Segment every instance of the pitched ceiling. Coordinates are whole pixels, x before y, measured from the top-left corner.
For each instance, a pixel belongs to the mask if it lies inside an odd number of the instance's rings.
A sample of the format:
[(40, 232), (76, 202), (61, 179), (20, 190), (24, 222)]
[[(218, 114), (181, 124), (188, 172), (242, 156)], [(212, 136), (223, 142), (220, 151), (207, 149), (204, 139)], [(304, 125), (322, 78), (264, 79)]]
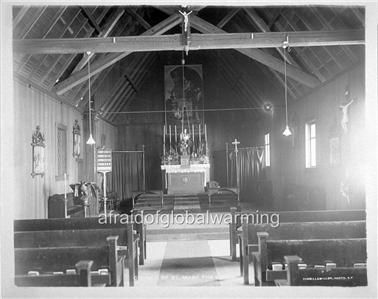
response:
[[(156, 66), (159, 50), (183, 50), (181, 37), (183, 18), (179, 11), (182, 7), (124, 6), (13, 6), (14, 66), (15, 74), (53, 94), (62, 101), (81, 109), (86, 107), (88, 100), (88, 60), (90, 61), (91, 93), (96, 99), (96, 110), (99, 116), (111, 122), (115, 121), (115, 115), (108, 112), (125, 110), (142, 85), (150, 69)], [(230, 82), (229, 76), (238, 75), (238, 91), (252, 107), (260, 104), (265, 96), (258, 84), (251, 84), (251, 69), (263, 80), (270, 80), (273, 86), (283, 87), (284, 83), (284, 58), (287, 62), (287, 81), (289, 100), (297, 99), (343, 72), (364, 61), (364, 8), (347, 6), (250, 7), (192, 7), (186, 8), (193, 11), (189, 17), (191, 30), (190, 52), (199, 49), (225, 49), (234, 48), (235, 55), (223, 50), (219, 56), (225, 82)], [(112, 81), (112, 88), (103, 88), (110, 77)], [(282, 46), (286, 39), (290, 47), (285, 51)], [(102, 97), (95, 97), (100, 92)]]

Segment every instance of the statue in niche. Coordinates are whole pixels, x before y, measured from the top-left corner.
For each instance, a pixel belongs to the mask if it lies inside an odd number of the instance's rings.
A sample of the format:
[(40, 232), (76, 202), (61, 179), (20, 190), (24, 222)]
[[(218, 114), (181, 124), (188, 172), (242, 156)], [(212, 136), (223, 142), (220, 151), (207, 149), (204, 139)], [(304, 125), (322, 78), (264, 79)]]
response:
[(77, 119), (75, 122), (73, 126), (73, 157), (77, 159), (80, 157), (81, 150), (80, 149), (81, 138), (80, 127)]
[(36, 129), (33, 133), (31, 147), (32, 145), (32, 172), (31, 174), (33, 178), (37, 175), (39, 175), (43, 176), (44, 174), (44, 159), (45, 139), (44, 134), (41, 132), (39, 124), (38, 126), (37, 124)]

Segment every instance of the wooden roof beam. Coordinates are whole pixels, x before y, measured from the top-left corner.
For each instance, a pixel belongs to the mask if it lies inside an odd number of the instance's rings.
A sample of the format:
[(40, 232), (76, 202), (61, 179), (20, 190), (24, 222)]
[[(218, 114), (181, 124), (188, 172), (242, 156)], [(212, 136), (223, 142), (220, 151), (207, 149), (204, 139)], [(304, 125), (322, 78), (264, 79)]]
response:
[[(321, 31), (274, 32), (240, 33), (227, 33), (223, 32), (215, 33), (191, 34), (190, 50), (221, 49), (244, 49), (273, 48), (282, 47), (284, 41), (288, 38), (290, 47), (305, 47), (359, 44), (364, 44), (364, 30)], [(80, 53), (89, 51), (93, 53), (126, 52), (164, 51), (171, 50), (181, 51), (185, 48), (182, 42), (182, 37), (179, 33), (173, 35), (151, 36), (127, 36), (100, 38), (46, 39), (38, 39), (14, 40), (14, 46), (16, 51), (37, 54), (61, 54)], [(274, 59), (281, 61), (267, 53), (263, 52), (255, 57), (265, 57), (269, 60)], [(252, 55), (256, 51), (251, 51)]]
[[(55, 89), (58, 95), (62, 94), (66, 91), (78, 85), (88, 79), (89, 75), (85, 70), (81, 70), (55, 86)], [(130, 52), (111, 54), (93, 63), (92, 68), (91, 76), (95, 75), (118, 61), (132, 53)], [(160, 35), (164, 33), (172, 28), (181, 22), (180, 16), (176, 15), (172, 15), (158, 24), (143, 33), (142, 35)]]
[[(109, 36), (109, 35), (125, 11), (123, 9), (119, 8), (109, 17), (109, 19), (104, 27), (100, 32), (97, 37), (105, 37)], [(90, 55), (84, 55), (80, 62), (77, 64), (72, 73), (74, 73), (82, 69), (87, 63), (94, 55), (91, 51)]]
[(139, 23), (143, 28), (147, 30), (151, 28), (151, 25), (141, 16), (137, 13), (135, 9), (129, 8), (130, 9), (126, 9), (126, 12), (139, 22)]
[(235, 9), (231, 9), (222, 19), (217, 25), (217, 27), (222, 28), (237, 14), (240, 10), (240, 8), (233, 8)]
[[(281, 73), (284, 73), (284, 65), (282, 61), (258, 49), (236, 49), (241, 53)], [(319, 80), (315, 77), (306, 73), (299, 69), (291, 65), (287, 65), (287, 76), (303, 84), (312, 88), (316, 87), (319, 83)], [(200, 31), (204, 33), (224, 33), (223, 30), (209, 23), (202, 19), (197, 16), (191, 16), (191, 26)]]
[(101, 31), (101, 29), (89, 10), (85, 7), (81, 6), (81, 10), (84, 15), (88, 20), (88, 21), (91, 25), (97, 32), (99, 35)]
[[(263, 32), (271, 32), (270, 28), (269, 27), (265, 22), (257, 13), (255, 9), (251, 8), (244, 8), (244, 10), (246, 14), (253, 23)], [(294, 65), (298, 67), (298, 66), (295, 62), (291, 57), (289, 53), (288, 52), (286, 56), (284, 53), (283, 48), (276, 48), (276, 49), (280, 56), (284, 59), (289, 63)]]

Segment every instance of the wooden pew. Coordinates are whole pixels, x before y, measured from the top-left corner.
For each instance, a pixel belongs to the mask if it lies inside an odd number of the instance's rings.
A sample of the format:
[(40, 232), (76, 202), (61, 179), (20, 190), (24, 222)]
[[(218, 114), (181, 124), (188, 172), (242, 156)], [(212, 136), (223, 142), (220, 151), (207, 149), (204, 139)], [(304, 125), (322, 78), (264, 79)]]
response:
[[(44, 238), (45, 232), (38, 231), (36, 232), (29, 231), (17, 236), (17, 243), (22, 247), (15, 247), (15, 267), (16, 283), (31, 283), (34, 281), (37, 283), (45, 283), (49, 281), (57, 284), (56, 279), (51, 278), (52, 275), (60, 276), (77, 265), (77, 261), (82, 261), (87, 259), (92, 261), (91, 268), (98, 269), (108, 269), (109, 277), (109, 283), (106, 285), (115, 286), (123, 285), (124, 267), (124, 262), (125, 254), (118, 254), (119, 247), (117, 246), (118, 236), (107, 236), (105, 244), (89, 245), (82, 246), (78, 245), (73, 246), (69, 244), (64, 244), (65, 240), (59, 241), (59, 235), (50, 234)], [(26, 279), (25, 277), (30, 271), (35, 272), (46, 279), (42, 281), (35, 278)], [(71, 230), (70, 235), (71, 243), (80, 238), (81, 232)], [(37, 239), (44, 239), (47, 241), (28, 244), (28, 240), (35, 237)], [(53, 243), (43, 247), (43, 243), (49, 243), (46, 238), (53, 238)], [(37, 243), (41, 243), (41, 246), (32, 247)], [(71, 279), (68, 277), (63, 277), (63, 281)]]
[[(284, 223), (282, 223), (277, 227), (273, 227), (269, 224), (254, 225), (254, 224), (243, 223), (240, 236), (240, 271), (243, 276), (245, 284), (249, 284), (249, 266), (251, 253), (260, 250), (259, 244), (261, 243), (261, 240), (265, 241), (269, 238), (271, 240), (290, 240), (313, 239), (355, 238), (366, 238), (366, 221), (325, 221), (323, 222)], [(256, 267), (255, 270), (255, 282), (259, 283), (262, 281), (257, 279), (263, 275), (260, 273), (256, 273)]]
[[(63, 219), (58, 218), (54, 219), (48, 219), (16, 220), (14, 224), (14, 230), (17, 231), (55, 230), (78, 229), (92, 229), (115, 228), (125, 228), (126, 224), (122, 222), (120, 217), (115, 215), (106, 218), (106, 223), (100, 222), (101, 217), (91, 217), (76, 219), (77, 218)], [(139, 253), (138, 261), (140, 265), (143, 265), (146, 258), (146, 226), (141, 220), (134, 224), (132, 229), (136, 231), (134, 234), (134, 241), (138, 239)], [(127, 244), (120, 243), (120, 245), (126, 246)]]
[[(334, 221), (349, 221), (366, 220), (366, 210), (315, 210), (313, 211), (261, 211), (257, 213), (261, 214), (265, 213), (268, 214), (277, 213), (279, 216), (279, 223), (290, 222), (311, 222)], [(231, 216), (231, 221), (229, 225), (230, 245), (230, 255), (235, 262), (237, 259), (237, 252), (236, 248), (239, 241), (238, 234), (238, 229), (241, 225), (241, 219), (237, 216), (241, 213), (246, 214), (255, 214), (258, 212), (250, 210), (240, 211), (235, 207), (230, 208)]]
[(259, 243), (259, 252), (252, 253), (256, 282), (259, 285), (264, 285), (271, 284), (276, 280), (287, 279), (287, 270), (281, 270), (275, 271), (271, 269), (274, 262), (284, 263), (284, 256), (291, 255), (297, 255), (301, 257), (304, 263), (310, 266), (320, 265), (324, 265), (325, 261), (331, 261), (339, 267), (353, 267), (354, 263), (362, 263), (366, 262), (367, 255), (366, 248), (366, 238), (344, 239), (320, 239), (298, 240), (267, 240), (266, 233), (259, 233), (261, 243)]
[[(14, 220), (15, 242), (15, 248), (22, 247), (60, 246), (82, 247), (83, 248), (94, 246), (100, 246), (107, 247), (106, 238), (109, 236), (117, 236), (116, 251), (127, 257), (126, 259), (129, 275), (129, 285), (133, 286), (138, 275), (138, 251), (137, 246), (139, 239), (138, 235), (133, 229), (133, 224), (125, 224), (110, 222), (102, 223), (96, 218), (90, 218), (56, 219)], [(119, 285), (119, 281), (116, 283), (114, 279), (111, 285)], [(113, 277), (119, 277), (119, 275), (114, 272)], [(117, 271), (114, 266), (111, 271)], [(75, 232), (75, 237), (70, 235)], [(94, 266), (98, 265), (95, 262)], [(33, 234), (26, 234), (29, 232)], [(90, 259), (84, 257), (83, 259)], [(27, 244), (26, 246), (21, 244)]]
[(76, 272), (56, 275), (51, 273), (38, 275), (15, 275), (15, 285), (21, 287), (44, 287), (48, 286), (53, 287), (65, 287), (78, 286), (87, 287), (99, 285), (110, 285), (110, 274), (108, 273), (103, 274), (95, 273), (91, 273), (93, 261), (84, 260), (79, 262), (75, 264)]
[(309, 268), (305, 268), (301, 269), (298, 265), (303, 262), (303, 259), (298, 256), (285, 256), (284, 259), (287, 266), (286, 269), (286, 279), (281, 279), (275, 280), (275, 284), (279, 286), (350, 286), (367, 286), (367, 271), (366, 267), (342, 267), (338, 266), (329, 269)]

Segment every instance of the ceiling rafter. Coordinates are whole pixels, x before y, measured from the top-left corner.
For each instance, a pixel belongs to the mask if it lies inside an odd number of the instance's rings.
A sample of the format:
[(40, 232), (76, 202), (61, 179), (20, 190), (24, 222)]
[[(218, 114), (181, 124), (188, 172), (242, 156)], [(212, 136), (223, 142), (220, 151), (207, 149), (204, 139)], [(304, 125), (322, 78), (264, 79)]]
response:
[[(281, 73), (284, 73), (284, 66), (282, 61), (258, 49), (234, 49), (237, 51)], [(320, 83), (318, 79), (312, 75), (308, 74), (297, 68), (289, 64), (286, 69), (287, 71), (287, 76), (307, 86), (314, 88)], [(200, 31), (204, 33), (225, 33), (224, 31), (202, 19), (196, 16), (191, 16), (191, 26)]]
[[(224, 67), (226, 66), (221, 66), (221, 70), (222, 69), (225, 71), (221, 72), (221, 74), (225, 81), (227, 85), (229, 85), (232, 91), (239, 95), (240, 96), (236, 98), (240, 98), (242, 102), (246, 104), (248, 106), (250, 106), (250, 102), (248, 101), (248, 97), (245, 93), (245, 91), (240, 88), (237, 88), (237, 85), (240, 83), (228, 72), (228, 68)], [(257, 111), (251, 109), (247, 111), (252, 115), (255, 116), (257, 115)], [(235, 84), (230, 84), (233, 83)]]
[[(102, 84), (106, 78), (107, 76), (113, 69), (116, 64), (113, 64), (108, 68), (92, 77), (91, 81), (93, 88), (93, 94), (95, 94), (97, 90)], [(77, 102), (81, 108), (85, 106), (87, 102), (88, 96), (88, 79), (84, 84), (83, 88), (77, 93), (76, 98), (76, 99), (80, 99)], [(122, 25), (115, 28), (115, 32), (113, 34), (116, 36), (127, 34), (129, 29), (128, 24), (127, 22), (123, 22), (120, 24)], [(97, 54), (97, 59), (102, 59), (104, 58), (106, 54)], [(80, 100), (82, 98), (84, 98), (84, 100)]]
[[(115, 95), (120, 89), (124, 88), (127, 82), (125, 79), (124, 74), (129, 70), (125, 69), (124, 69), (118, 80), (115, 83), (112, 89), (108, 93), (108, 95), (102, 104), (99, 110), (103, 110), (105, 112), (109, 111), (109, 110), (112, 106), (114, 104), (113, 101), (115, 101)], [(142, 54), (137, 57), (130, 62), (129, 68), (133, 69), (137, 67), (139, 68), (142, 63), (144, 62), (147, 57), (147, 54)], [(133, 79), (133, 76), (130, 77)], [(131, 73), (134, 74), (135, 72)]]
[(43, 9), (39, 10), (37, 15), (35, 17), (33, 21), (27, 29), (23, 34), (21, 37), (21, 39), (26, 38), (27, 36), (31, 31), (35, 25), (39, 20), (46, 10), (47, 8), (47, 6), (44, 6)]
[[(102, 30), (100, 28), (100, 31), (98, 35), (98, 37), (105, 37), (109, 36), (109, 35), (121, 17), (124, 13), (124, 9), (119, 8), (114, 12), (112, 14), (107, 21)], [(74, 69), (72, 73), (74, 73), (82, 69), (87, 63), (94, 55), (95, 54), (91, 52), (91, 54), (89, 55), (83, 55), (83, 57), (79, 62)]]
[[(269, 27), (265, 22), (257, 13), (255, 9), (251, 8), (244, 8), (244, 10), (249, 19), (263, 32), (271, 32), (270, 28)], [(290, 54), (285, 55), (283, 49), (284, 48), (276, 48), (276, 49), (280, 56), (284, 59), (289, 63), (299, 67), (296, 63), (291, 57)]]
[(218, 22), (217, 27), (222, 28), (237, 14), (240, 10), (240, 8), (233, 8)]
[(25, 21), (25, 25), (22, 31), (21, 29), (17, 30), (17, 28), (18, 27), (13, 27), (16, 29), (14, 32), (14, 36), (19, 38), (24, 38), (26, 33), (29, 32), (31, 26), (34, 26), (35, 22), (36, 19), (39, 18), (40, 14), (44, 12), (46, 8), (46, 6), (42, 6), (38, 7), (31, 7), (35, 9), (35, 11), (34, 12), (30, 10), (29, 9), (28, 13), (32, 12), (33, 13), (32, 15), (22, 19)]
[[(332, 26), (331, 26), (325, 18), (319, 13), (318, 12), (315, 8), (311, 8), (312, 11), (315, 12), (314, 14), (322, 24), (327, 30), (333, 30)], [(357, 61), (357, 60), (354, 53), (349, 49), (351, 48), (346, 47), (342, 47), (345, 52), (353, 62), (354, 63), (358, 62)]]
[[(264, 73), (270, 72), (269, 73), (273, 74), (273, 75), (278, 81), (282, 87), (285, 87), (285, 82), (282, 78), (278, 72), (268, 67), (267, 69), (264, 65), (261, 65), (260, 63), (260, 69), (265, 71), (265, 69), (268, 70)], [(287, 89), (291, 97), (296, 98), (295, 92), (293, 92), (291, 87), (287, 84)], [(238, 30), (242, 30), (241, 29), (238, 25)], [(294, 65), (297, 66), (297, 64)]]
[[(233, 67), (235, 67), (237, 62), (236, 61), (232, 55), (224, 55), (226, 56), (220, 58), (224, 65), (228, 67), (230, 71), (230, 73), (234, 73), (234, 76), (239, 76), (237, 81), (241, 84), (243, 89), (247, 90), (252, 93), (252, 100), (254, 105), (258, 105), (258, 106), (262, 105), (263, 101), (262, 95), (257, 92), (256, 91), (252, 83), (247, 84), (246, 80), (249, 81), (246, 78), (246, 73), (241, 71), (239, 67), (237, 72), (234, 71)], [(251, 104), (250, 101), (249, 104)]]
[[(127, 101), (122, 102), (122, 101), (119, 102), (121, 103), (117, 106), (115, 111), (125, 111), (127, 108), (133, 101), (136, 95), (136, 93), (132, 93), (128, 98)], [(147, 65), (145, 65), (144, 69), (141, 73), (141, 76), (137, 83), (137, 87), (138, 85), (140, 89), (141, 88), (147, 77), (148, 71), (146, 71), (147, 67)], [(150, 67), (151, 65), (153, 66), (157, 59), (157, 55), (153, 54), (149, 63)], [(111, 118), (114, 122), (117, 119), (115, 118), (119, 116), (118, 114), (113, 114), (112, 113)]]
[(87, 19), (90, 25), (96, 30), (99, 35), (101, 31), (101, 29), (98, 23), (95, 19), (92, 14), (86, 7), (80, 5), (81, 11), (83, 14)]
[[(63, 30), (62, 30), (60, 35), (59, 38), (62, 38), (67, 31), (70, 26), (72, 25), (76, 18), (80, 13), (80, 10), (77, 10), (75, 14), (73, 16), (71, 20), (64, 25)], [(30, 73), (29, 78), (30, 79), (34, 73), (35, 72), (40, 69), (43, 64), (44, 64), (46, 59), (47, 59), (48, 55), (45, 55), (42, 59), (38, 66), (34, 68), (33, 72)], [(55, 59), (55, 63), (49, 68), (44, 77), (45, 78), (40, 81), (43, 82), (47, 77), (51, 71), (55, 66), (58, 61), (58, 59)]]
[[(77, 55), (70, 55), (65, 64), (61, 67), (60, 71), (56, 74), (54, 80), (51, 81), (49, 87), (50, 91), (53, 87), (55, 83), (56, 85), (56, 80), (59, 80), (64, 73), (72, 62), (76, 56)], [(76, 36), (84, 29), (85, 31), (85, 27), (88, 23), (88, 19), (87, 21), (83, 23), (81, 27), (78, 31), (76, 35)], [(86, 31), (85, 36), (85, 37), (89, 37), (94, 32), (94, 28), (89, 29), (91, 30)], [(101, 22), (105, 16), (105, 14), (101, 14), (98, 18), (98, 21)], [(63, 58), (62, 57), (61, 55), (59, 59)]]
[(13, 22), (13, 26), (14, 28), (18, 26), (19, 23), (23, 18), (27, 12), (30, 8), (30, 6), (28, 5), (26, 6), (22, 6), (21, 8), (15, 17), (14, 16)]
[[(89, 76), (85, 70), (82, 70), (70, 76), (70, 77), (63, 81), (59, 83), (55, 86), (55, 90), (57, 93), (59, 95), (88, 79), (88, 75)], [(181, 19), (178, 15), (174, 15), (169, 17), (153, 27), (143, 33), (143, 35), (161, 35), (175, 26), (180, 23)], [(118, 54), (111, 54), (106, 57), (105, 58), (95, 62), (92, 67), (92, 76), (103, 70), (113, 64), (122, 59), (130, 54), (130, 51), (125, 53)]]
[[(62, 16), (66, 10), (68, 8), (64, 7), (62, 8), (57, 9), (56, 13), (52, 18), (52, 23), (45, 27), (46, 28), (46, 32), (44, 33), (43, 34), (41, 38), (43, 39), (47, 37), (48, 35), (52, 30), (58, 21)], [(18, 67), (17, 66), (17, 71), (19, 71), (28, 63), (30, 58), (31, 58), (31, 55), (25, 55), (21, 61)]]
[[(298, 59), (300, 63), (310, 71), (322, 82), (323, 82), (327, 79), (314, 67), (313, 67), (307, 59), (303, 59), (302, 56), (298, 55), (297, 59)], [(279, 23), (277, 22), (275, 25), (280, 31), (284, 31), (284, 27)], [(298, 52), (296, 53), (300, 53), (301, 52), (297, 49), (294, 50)]]
[(137, 13), (136, 9), (132, 8), (128, 8), (127, 10), (126, 8), (126, 12), (134, 18), (145, 30), (147, 30), (151, 28), (151, 25), (141, 16)]
[[(152, 64), (152, 62), (155, 58), (155, 55), (151, 54), (150, 54), (146, 56), (146, 59), (138, 70), (138, 71), (134, 72), (133, 75), (132, 79), (133, 79), (137, 87), (141, 87), (141, 82), (147, 72), (146, 70), (148, 66)], [(122, 99), (126, 99), (127, 102), (129, 99), (130, 94), (136, 94), (136, 91), (133, 89), (131, 84), (129, 83), (123, 91), (119, 96), (118, 99), (115, 99), (115, 104), (107, 111), (109, 112), (116, 111), (120, 111), (120, 106), (122, 106)]]

